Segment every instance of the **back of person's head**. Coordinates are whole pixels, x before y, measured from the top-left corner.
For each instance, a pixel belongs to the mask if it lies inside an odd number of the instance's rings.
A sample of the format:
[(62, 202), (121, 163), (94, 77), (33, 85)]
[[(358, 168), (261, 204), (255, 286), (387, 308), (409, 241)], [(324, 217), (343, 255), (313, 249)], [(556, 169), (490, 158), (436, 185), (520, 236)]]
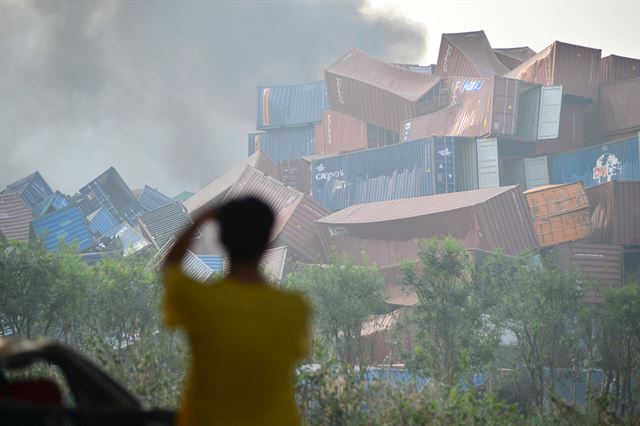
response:
[(221, 230), (220, 239), (232, 260), (247, 261), (258, 261), (268, 246), (274, 221), (274, 214), (271, 208), (263, 201), (255, 197), (242, 197), (230, 201), (219, 208), (216, 214)]

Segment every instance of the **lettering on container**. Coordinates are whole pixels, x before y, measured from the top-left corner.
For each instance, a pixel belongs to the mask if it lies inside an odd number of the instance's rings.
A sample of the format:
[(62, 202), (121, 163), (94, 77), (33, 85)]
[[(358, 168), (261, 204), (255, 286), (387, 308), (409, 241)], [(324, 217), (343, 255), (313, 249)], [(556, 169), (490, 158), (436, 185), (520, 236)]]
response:
[(338, 98), (338, 102), (341, 104), (345, 104), (344, 100), (344, 96), (342, 84), (342, 78), (336, 77), (336, 93)]
[(448, 67), (448, 63), (450, 56), (451, 53), (453, 49), (451, 45), (449, 44), (446, 51), (443, 66), (443, 72), (445, 72), (446, 74)]
[(327, 142), (328, 144), (332, 144), (332, 132), (331, 127), (332, 122), (331, 118), (331, 114), (327, 114)]
[(269, 102), (270, 88), (265, 88), (263, 89), (262, 98), (263, 105), (262, 112), (262, 119), (264, 127), (269, 125)]
[(610, 182), (612, 179), (612, 177), (618, 175), (622, 170), (622, 163), (614, 154), (610, 153), (605, 153), (599, 157), (596, 161), (596, 165), (593, 169), (592, 179), (598, 183)]
[(438, 151), (438, 154), (443, 157), (448, 157), (452, 155), (453, 153), (449, 148), (445, 148)]
[(326, 167), (321, 162), (316, 168), (317, 174), (316, 172), (315, 179), (318, 180), (322, 180), (329, 181), (333, 178), (334, 179), (344, 177), (344, 170), (326, 171)]

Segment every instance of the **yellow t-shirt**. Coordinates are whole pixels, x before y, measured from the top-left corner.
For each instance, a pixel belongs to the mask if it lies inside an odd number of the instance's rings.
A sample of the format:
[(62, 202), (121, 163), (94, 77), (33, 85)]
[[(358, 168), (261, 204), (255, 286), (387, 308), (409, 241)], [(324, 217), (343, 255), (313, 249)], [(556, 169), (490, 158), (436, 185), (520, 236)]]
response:
[(295, 363), (307, 354), (309, 347), (309, 307), (301, 296), (265, 284), (239, 283), (223, 278), (210, 284), (203, 284), (186, 277), (177, 266), (169, 265), (164, 268), (165, 293), (164, 308), (166, 326), (185, 329), (191, 347), (191, 362), (178, 421), (179, 425), (300, 425), (294, 398), (292, 374)]

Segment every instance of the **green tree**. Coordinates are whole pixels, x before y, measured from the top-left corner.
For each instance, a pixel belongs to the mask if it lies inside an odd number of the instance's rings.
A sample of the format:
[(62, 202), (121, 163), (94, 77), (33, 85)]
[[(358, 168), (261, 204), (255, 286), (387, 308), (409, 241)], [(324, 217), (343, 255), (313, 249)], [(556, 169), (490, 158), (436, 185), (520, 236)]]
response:
[(370, 315), (380, 313), (384, 308), (383, 290), (384, 286), (384, 279), (377, 267), (368, 265), (365, 258), (363, 266), (355, 265), (347, 259), (334, 255), (329, 265), (314, 265), (298, 264), (288, 278), (288, 286), (303, 292), (309, 297), (314, 309), (314, 324), (318, 336), (332, 355), (336, 355), (341, 362), (348, 365), (367, 365), (370, 354), (366, 349), (365, 340), (361, 335), (362, 325)]
[(413, 351), (409, 356), (408, 363), (414, 371), (435, 378), (451, 388), (474, 370), (483, 367), (492, 358), (492, 348), (497, 345), (498, 335), (496, 330), (483, 320), (472, 279), (472, 263), (463, 245), (455, 239), (448, 237), (441, 240), (432, 239), (422, 244), (419, 254), (419, 273), (409, 264), (403, 265), (403, 285), (417, 294), (419, 302), (412, 310), (414, 320), (417, 327), (416, 344)]
[(584, 293), (580, 285), (579, 277), (570, 271), (559, 271), (550, 259), (546, 259), (541, 263), (532, 262), (530, 257), (510, 258), (499, 252), (494, 258), (483, 266), (480, 274), (485, 280), (477, 282), (485, 295), (484, 300), (490, 319), (503, 330), (508, 330), (516, 337), (518, 353), (527, 370), (534, 389), (535, 402), (538, 406), (542, 404), (546, 383), (544, 369), (548, 368), (550, 372), (549, 384), (553, 384), (555, 371), (558, 367), (575, 368), (578, 349), (578, 340), (581, 336), (578, 321), (581, 299)]

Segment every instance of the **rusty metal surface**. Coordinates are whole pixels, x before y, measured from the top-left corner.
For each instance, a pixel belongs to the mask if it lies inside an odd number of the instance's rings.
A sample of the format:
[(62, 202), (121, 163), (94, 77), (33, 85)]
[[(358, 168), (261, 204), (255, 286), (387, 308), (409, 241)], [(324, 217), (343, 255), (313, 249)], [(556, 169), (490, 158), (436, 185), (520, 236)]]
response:
[(367, 123), (363, 121), (342, 113), (335, 111), (328, 111), (323, 114), (322, 123), (316, 127), (316, 132), (315, 155), (335, 154), (362, 149), (366, 149), (368, 146)]
[(417, 260), (419, 240), (440, 236), (450, 235), (462, 241), (466, 248), (492, 251), (499, 247), (509, 254), (518, 254), (537, 247), (532, 224), (524, 197), (517, 186), (512, 186), (373, 203), (355, 205), (318, 220), (323, 249), (327, 251), (334, 247), (340, 252), (344, 252), (354, 261), (359, 262), (362, 250), (366, 252), (370, 260), (377, 263), (381, 268), (399, 264), (403, 260)]
[(633, 79), (609, 84), (600, 85), (600, 96), (598, 102), (598, 123), (600, 131), (603, 135), (621, 134), (640, 129), (640, 78)]
[(527, 46), (521, 46), (523, 47), (505, 48), (494, 48), (493, 50), (497, 57), (500, 61), (507, 69), (511, 70), (517, 67), (523, 62), (537, 53)]
[(7, 193), (0, 194), (0, 230), (8, 240), (29, 241), (30, 223), (34, 218), (31, 209), (24, 200), (19, 192)]
[(569, 243), (560, 245), (556, 249), (556, 259), (559, 269), (564, 270), (575, 268), (586, 279), (605, 286), (610, 285), (618, 286), (622, 285), (623, 253), (622, 246), (587, 243)]
[(494, 52), (483, 30), (473, 32), (442, 34), (441, 41), (437, 64), (437, 74), (443, 77), (490, 77), (503, 74), (509, 70), (498, 58)]
[(609, 56), (602, 58), (601, 69), (601, 82), (604, 84), (627, 80), (636, 78), (640, 78), (640, 59), (631, 58), (614, 55), (609, 55)]
[(377, 126), (398, 131), (401, 122), (430, 110), (428, 105), (434, 102), (427, 95), (439, 85), (440, 77), (419, 72), (415, 72), (386, 63), (357, 49), (352, 49), (325, 70), (325, 80), (332, 110), (341, 112)]
[(284, 184), (293, 188), (305, 194), (311, 194), (311, 163), (304, 159), (300, 158), (293, 160), (286, 160), (279, 163), (278, 164), (280, 179)]
[(504, 74), (505, 77), (533, 82), (548, 86), (563, 85), (563, 93), (589, 99), (597, 99), (600, 80), (601, 50), (556, 41), (537, 54), (529, 58), (516, 68)]
[(591, 218), (593, 231), (591, 241), (597, 243), (620, 245), (640, 245), (640, 198), (640, 182), (622, 181), (613, 181), (586, 189), (586, 193), (593, 212)]
[(191, 215), (196, 216), (205, 209), (221, 201), (224, 196), (231, 186), (233, 186), (240, 177), (248, 165), (274, 178), (278, 178), (279, 174), (277, 166), (263, 152), (259, 151), (245, 159), (204, 187), (184, 202), (184, 206)]

